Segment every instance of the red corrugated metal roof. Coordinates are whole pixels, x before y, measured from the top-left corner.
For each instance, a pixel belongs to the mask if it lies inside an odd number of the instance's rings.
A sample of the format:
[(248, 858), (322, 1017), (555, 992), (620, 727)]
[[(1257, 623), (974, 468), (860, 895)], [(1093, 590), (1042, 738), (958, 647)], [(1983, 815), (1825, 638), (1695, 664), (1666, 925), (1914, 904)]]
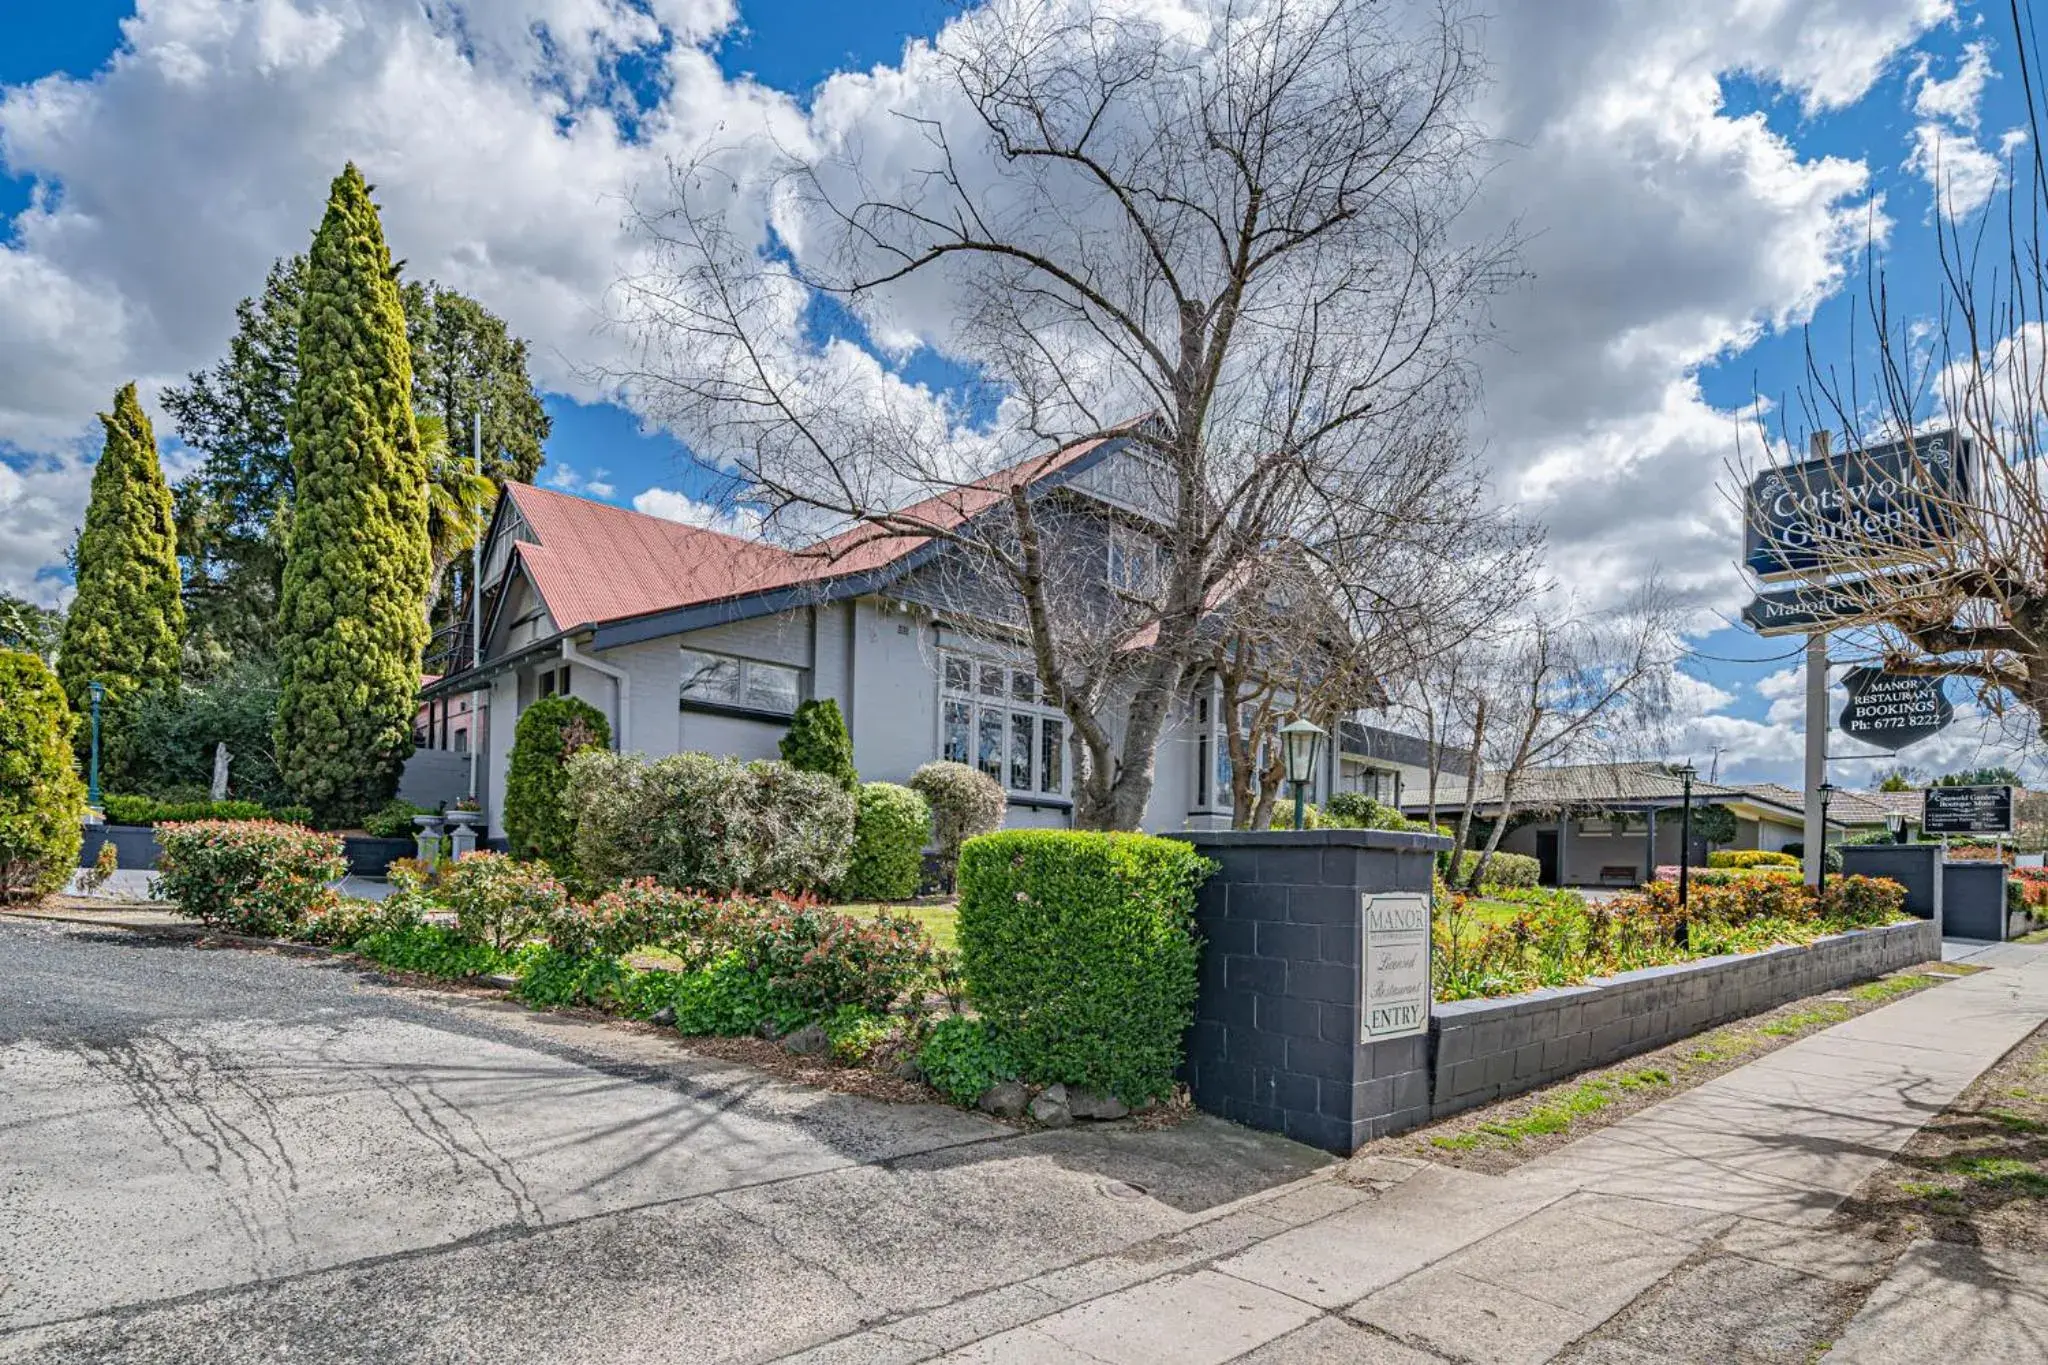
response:
[(917, 529), (948, 530), (993, 506), (1014, 488), (1058, 472), (1101, 444), (1100, 437), (1033, 457), (974, 484), (946, 491), (900, 510), (886, 526), (864, 524), (795, 552), (526, 484), (508, 484), (506, 490), (537, 541), (520, 541), (514, 549), (560, 630), (872, 571), (900, 560), (930, 540)]

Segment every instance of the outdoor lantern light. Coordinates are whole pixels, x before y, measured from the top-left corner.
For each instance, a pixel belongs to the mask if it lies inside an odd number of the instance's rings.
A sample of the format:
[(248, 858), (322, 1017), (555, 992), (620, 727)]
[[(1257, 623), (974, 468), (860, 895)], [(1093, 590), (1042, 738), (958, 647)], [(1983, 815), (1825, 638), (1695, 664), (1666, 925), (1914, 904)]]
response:
[(1820, 796), (1820, 842), (1816, 890), (1824, 894), (1827, 871), (1826, 859), (1827, 845), (1827, 810), (1832, 796), (1836, 789), (1833, 783), (1823, 782), (1818, 789)]
[(1888, 831), (1894, 844), (1901, 844), (1906, 842), (1905, 833), (1906, 817), (1902, 812), (1889, 811), (1885, 818)]
[(1678, 891), (1681, 907), (1689, 903), (1689, 880), (1692, 786), (1697, 773), (1694, 766), (1689, 760), (1677, 770), (1682, 783), (1681, 844), (1678, 877)]
[(1295, 789), (1295, 830), (1302, 830), (1305, 825), (1305, 793), (1314, 776), (1325, 731), (1305, 718), (1299, 718), (1281, 728), (1287, 777)]

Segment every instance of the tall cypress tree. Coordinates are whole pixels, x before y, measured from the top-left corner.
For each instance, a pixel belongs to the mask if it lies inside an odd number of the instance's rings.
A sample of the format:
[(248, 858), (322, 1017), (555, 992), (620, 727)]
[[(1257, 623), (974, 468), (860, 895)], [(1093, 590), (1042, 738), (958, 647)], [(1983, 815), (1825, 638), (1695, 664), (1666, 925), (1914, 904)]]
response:
[(397, 277), (366, 182), (351, 162), (336, 179), (309, 257), (299, 337), (299, 372), (289, 418), (296, 494), (279, 615), (280, 698), (276, 735), (280, 774), (296, 796), (327, 824), (351, 821), (389, 800), (410, 752), (426, 633), (425, 598), (428, 586), (427, 471), (413, 419), (411, 365)]
[(58, 677), (74, 711), (84, 715), (89, 705), (89, 683), (95, 679), (105, 684), (108, 705), (115, 713), (134, 694), (176, 683), (184, 622), (171, 495), (160, 465), (152, 426), (131, 383), (117, 392), (112, 413), (99, 415), (106, 432), (105, 446), (93, 476), (90, 498), (76, 552), (76, 594), (66, 618), (60, 644)]

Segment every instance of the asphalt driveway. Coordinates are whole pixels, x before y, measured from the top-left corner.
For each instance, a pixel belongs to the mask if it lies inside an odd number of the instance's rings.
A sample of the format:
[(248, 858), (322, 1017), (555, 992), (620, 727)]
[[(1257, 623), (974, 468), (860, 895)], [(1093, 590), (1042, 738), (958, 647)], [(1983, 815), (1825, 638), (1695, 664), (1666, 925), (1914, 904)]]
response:
[(1161, 1134), (1119, 1129), (1028, 1134), (941, 1106), (895, 1106), (787, 1085), (750, 1069), (690, 1056), (676, 1041), (467, 997), (397, 988), (342, 962), (193, 947), (191, 938), (0, 918), (0, 1361), (713, 1361), (766, 1359), (1173, 1231), (1194, 1212), (1300, 1175), (1319, 1161), (1305, 1149), (1203, 1119)]

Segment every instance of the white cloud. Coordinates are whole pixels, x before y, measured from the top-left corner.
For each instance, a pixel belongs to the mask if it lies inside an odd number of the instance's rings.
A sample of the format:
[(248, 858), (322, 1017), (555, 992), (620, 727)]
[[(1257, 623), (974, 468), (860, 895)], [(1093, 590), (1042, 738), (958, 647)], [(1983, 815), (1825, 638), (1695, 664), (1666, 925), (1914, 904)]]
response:
[(2023, 129), (2011, 129), (2002, 135), (1996, 152), (1979, 143), (1982, 95), (1993, 74), (1989, 43), (1981, 40), (1968, 44), (1954, 74), (1943, 81), (1932, 76), (1932, 61), (1922, 57), (1913, 75), (1916, 86), (1913, 108), (1920, 121), (1913, 127), (1911, 149), (1904, 166), (1920, 175), (1932, 190), (1938, 211), (1955, 218), (1965, 217), (1985, 206), (2003, 182), (2007, 160), (2028, 137)]
[[(895, 111), (933, 95), (916, 46), (904, 64), (836, 78), (819, 91), (808, 119), (785, 94), (725, 80), (700, 45), (736, 20), (727, 0), (517, 0), (420, 6), (415, 0), (154, 0), (124, 24), (124, 49), (92, 78), (51, 77), (0, 96), (0, 158), (46, 185), (0, 254), (0, 439), (37, 452), (60, 449), (125, 377), (164, 381), (211, 360), (228, 336), (234, 299), (257, 288), (269, 259), (305, 244), (334, 170), (353, 156), (376, 185), (388, 236), (410, 270), (477, 294), (533, 340), (541, 383), (583, 399), (608, 396), (599, 373), (625, 356), (623, 338), (597, 328), (607, 289), (642, 265), (642, 246), (624, 226), (627, 198), (659, 188), (667, 156), (765, 133), (800, 148), (820, 129), (876, 147), (917, 134)], [(1810, 111), (1850, 106), (1926, 29), (1951, 17), (1949, 0), (1754, 0), (1739, 6), (1646, 6), (1619, 0), (1502, 6), (1482, 29), (1496, 84), (1480, 112), (1502, 151), (1468, 224), (1478, 234), (1521, 223), (1532, 281), (1495, 310), (1483, 431), (1504, 495), (1551, 523), (1555, 570), (1593, 598), (1661, 569), (1703, 605), (1731, 606), (1742, 591), (1732, 568), (1732, 514), (1716, 488), (1734, 451), (1736, 420), (1703, 399), (1696, 371), (1809, 312), (1841, 283), (1848, 257), (1884, 220), (1858, 161), (1801, 155), (1756, 115), (1733, 117), (1721, 105), (1720, 77), (1741, 71), (1780, 83)], [(807, 360), (817, 381), (891, 405), (907, 423), (954, 425), (945, 405), (843, 343)], [(21, 583), (32, 556), (24, 494), (0, 510), (0, 582)], [(942, 330), (948, 299), (913, 300), (924, 312), (878, 318), (878, 336), (900, 348)], [(35, 476), (56, 521), (84, 500), (77, 464)], [(660, 89), (643, 105), (614, 79), (624, 57), (654, 63)], [(758, 231), (759, 189), (739, 159), (741, 227)], [(1119, 0), (1188, 23), (1203, 0)]]
[(762, 538), (763, 522), (757, 512), (744, 506), (722, 507), (673, 490), (655, 487), (637, 494), (632, 500), (632, 507), (639, 512), (692, 526), (750, 539)]

